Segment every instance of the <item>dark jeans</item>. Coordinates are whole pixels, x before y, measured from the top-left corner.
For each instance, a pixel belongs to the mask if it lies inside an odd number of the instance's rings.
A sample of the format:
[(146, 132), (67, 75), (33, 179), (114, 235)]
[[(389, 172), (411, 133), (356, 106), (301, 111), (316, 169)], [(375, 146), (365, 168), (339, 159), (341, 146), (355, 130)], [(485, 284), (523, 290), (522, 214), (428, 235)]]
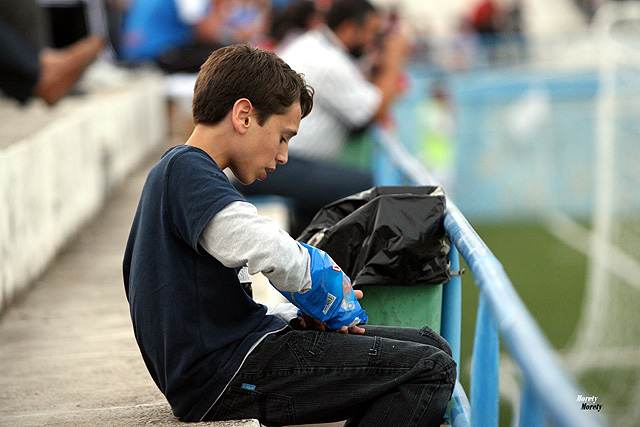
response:
[(308, 160), (290, 155), (287, 164), (278, 166), (275, 172), (269, 174), (265, 181), (258, 181), (248, 186), (236, 183), (236, 187), (244, 196), (261, 195), (276, 195), (290, 199), (293, 203), (294, 221), (290, 234), (295, 238), (302, 232), (313, 218), (319, 209), (329, 203), (373, 187), (373, 178), (371, 174), (325, 161)]
[(329, 332), (297, 331), (289, 329), (267, 337), (248, 357), (234, 380), (206, 416), (205, 420), (221, 420), (255, 418), (267, 426), (332, 422), (348, 419), (346, 426), (376, 427), (404, 427), (439, 426), (452, 393), (456, 377), (456, 365), (450, 356), (450, 348), (446, 341), (427, 327), (423, 329), (367, 326), (365, 335), (346, 335)]

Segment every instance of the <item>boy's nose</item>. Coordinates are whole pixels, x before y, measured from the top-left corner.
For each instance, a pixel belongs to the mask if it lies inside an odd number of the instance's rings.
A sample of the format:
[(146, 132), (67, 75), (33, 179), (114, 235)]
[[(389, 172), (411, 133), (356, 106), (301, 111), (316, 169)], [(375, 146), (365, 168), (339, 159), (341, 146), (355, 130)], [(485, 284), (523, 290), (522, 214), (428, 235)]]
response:
[(276, 162), (279, 164), (286, 164), (288, 160), (288, 150), (285, 144), (285, 148), (279, 152), (276, 156)]

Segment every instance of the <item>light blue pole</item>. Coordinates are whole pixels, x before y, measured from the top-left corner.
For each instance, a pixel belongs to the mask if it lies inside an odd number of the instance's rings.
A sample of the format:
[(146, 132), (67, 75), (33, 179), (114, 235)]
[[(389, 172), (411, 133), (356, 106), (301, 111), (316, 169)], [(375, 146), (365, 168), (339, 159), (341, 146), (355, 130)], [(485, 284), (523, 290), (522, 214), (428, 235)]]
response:
[(402, 184), (402, 176), (397, 168), (390, 159), (388, 153), (382, 149), (378, 149), (374, 154), (372, 172), (375, 185), (398, 185)]
[(461, 277), (459, 274), (460, 268), (459, 254), (454, 244), (452, 244), (449, 254), (450, 266), (450, 270), (454, 273), (448, 283), (444, 285), (443, 291), (442, 312), (441, 335), (447, 340), (451, 347), (454, 359), (458, 365), (457, 374), (459, 380), (460, 370), (461, 324), (461, 310), (462, 300)]
[(499, 343), (497, 326), (493, 320), (486, 300), (481, 292), (479, 301), (472, 358), (471, 393), (471, 418), (473, 427), (497, 427), (499, 411)]
[(447, 412), (449, 416), (452, 427), (470, 427), (470, 419), (469, 419), (471, 412), (469, 401), (464, 390), (458, 380), (456, 382), (452, 398), (449, 404)]
[(546, 419), (543, 409), (538, 399), (535, 395), (534, 391), (530, 386), (528, 381), (526, 381), (522, 389), (520, 406), (519, 421), (519, 427), (544, 427)]

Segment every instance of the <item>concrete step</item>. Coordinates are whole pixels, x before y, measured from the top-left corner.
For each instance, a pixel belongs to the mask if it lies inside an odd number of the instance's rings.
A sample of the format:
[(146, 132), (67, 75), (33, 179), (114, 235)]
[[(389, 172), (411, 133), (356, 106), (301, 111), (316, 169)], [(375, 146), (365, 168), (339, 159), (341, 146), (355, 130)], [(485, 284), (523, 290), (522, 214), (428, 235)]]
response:
[[(145, 367), (134, 339), (121, 277), (121, 260), (128, 232), (146, 173), (145, 167), (109, 198), (104, 209), (55, 260), (49, 269), (37, 281), (31, 291), (8, 309), (0, 321), (0, 425), (21, 427), (30, 426), (99, 426), (185, 425), (174, 417), (168, 404), (153, 382)], [(257, 420), (202, 423), (218, 427), (260, 427)]]

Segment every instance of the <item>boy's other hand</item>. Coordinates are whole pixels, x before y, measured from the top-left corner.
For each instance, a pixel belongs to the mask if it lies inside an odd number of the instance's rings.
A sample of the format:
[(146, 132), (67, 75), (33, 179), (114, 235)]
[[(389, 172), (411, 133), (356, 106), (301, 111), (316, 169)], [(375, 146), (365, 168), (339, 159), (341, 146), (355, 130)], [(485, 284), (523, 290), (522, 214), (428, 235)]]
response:
[(302, 316), (299, 316), (293, 319), (289, 322), (290, 326), (295, 330), (310, 330), (323, 332), (327, 330), (326, 326), (319, 320), (315, 319), (308, 315), (302, 312)]
[(365, 329), (356, 325), (352, 326), (349, 327), (345, 326), (344, 326), (339, 329), (335, 330), (334, 332), (345, 334), (363, 334), (365, 331)]
[[(323, 332), (327, 332), (325, 331), (347, 334), (347, 333), (358, 334), (364, 334), (365, 329), (356, 325), (350, 327), (344, 326), (335, 330), (327, 329), (324, 323), (302, 312), (302, 315), (295, 318), (290, 321), (289, 324), (294, 330), (310, 330)], [(354, 293), (357, 299), (361, 299), (364, 293), (360, 290), (354, 290)]]

